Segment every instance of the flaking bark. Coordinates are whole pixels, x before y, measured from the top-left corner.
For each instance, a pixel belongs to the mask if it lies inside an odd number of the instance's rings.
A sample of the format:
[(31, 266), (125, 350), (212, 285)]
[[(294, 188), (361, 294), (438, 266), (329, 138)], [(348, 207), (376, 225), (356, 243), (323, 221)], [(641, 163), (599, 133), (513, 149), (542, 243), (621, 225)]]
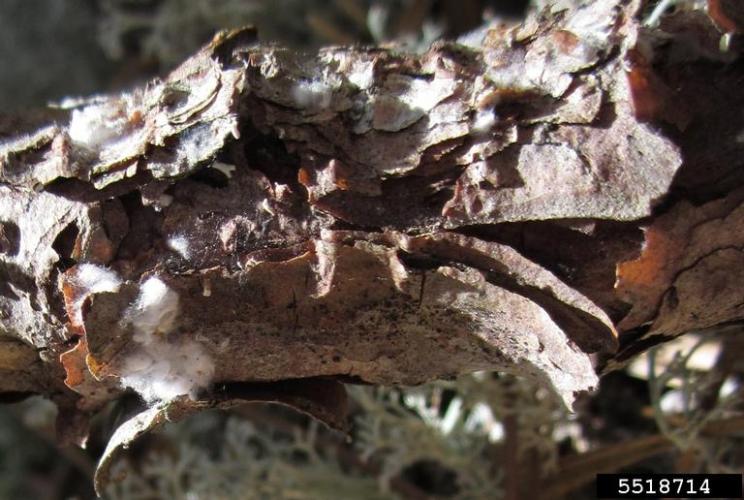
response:
[[(480, 370), (501, 370), (541, 380), (570, 406), (575, 394), (595, 387), (595, 353), (611, 368), (654, 342), (695, 329), (729, 325), (742, 319), (741, 166), (741, 121), (742, 97), (739, 86), (743, 71), (735, 50), (723, 54), (713, 46), (721, 32), (704, 13), (684, 11), (668, 20), (664, 39), (639, 27), (637, 1), (602, 0), (533, 14), (518, 26), (493, 26), (477, 48), (443, 41), (419, 57), (389, 49), (329, 48), (311, 56), (256, 44), (251, 29), (223, 34), (163, 80), (118, 96), (101, 96), (34, 116), (0, 118), (0, 365), (2, 394), (44, 393), (59, 402), (68, 437), (81, 440), (86, 432), (79, 419), (121, 395), (139, 333), (125, 320), (145, 279), (155, 276), (179, 296), (178, 319), (163, 340), (176, 351), (186, 340), (200, 343), (214, 364), (214, 385), (193, 400), (181, 398), (183, 413), (246, 398), (239, 384), (322, 377), (315, 415), (332, 424), (345, 405), (321, 396), (337, 389), (332, 379), (379, 384), (413, 384)], [(114, 435), (110, 453), (167, 416), (151, 408)], [(81, 274), (86, 262), (116, 274), (117, 286), (100, 287)]]

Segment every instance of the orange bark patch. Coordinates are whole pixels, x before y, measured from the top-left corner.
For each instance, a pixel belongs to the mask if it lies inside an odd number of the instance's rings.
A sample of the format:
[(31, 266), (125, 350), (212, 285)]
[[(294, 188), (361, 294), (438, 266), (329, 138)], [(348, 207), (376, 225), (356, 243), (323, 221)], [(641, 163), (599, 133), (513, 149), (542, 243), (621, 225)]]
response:
[(708, 0), (708, 14), (717, 26), (723, 31), (733, 33), (740, 33), (744, 31), (744, 6), (740, 0)]
[(644, 57), (638, 51), (632, 50), (628, 52), (628, 60), (631, 68), (626, 73), (631, 94), (634, 116), (641, 121), (648, 121), (657, 117), (662, 109), (663, 99), (663, 95), (658, 88), (659, 84), (654, 74), (652, 69)]
[(88, 353), (87, 343), (84, 337), (81, 337), (75, 346), (71, 349), (65, 352), (60, 355), (60, 361), (65, 371), (66, 375), (64, 382), (69, 388), (74, 389), (85, 381), (86, 373), (88, 371), (85, 360)]

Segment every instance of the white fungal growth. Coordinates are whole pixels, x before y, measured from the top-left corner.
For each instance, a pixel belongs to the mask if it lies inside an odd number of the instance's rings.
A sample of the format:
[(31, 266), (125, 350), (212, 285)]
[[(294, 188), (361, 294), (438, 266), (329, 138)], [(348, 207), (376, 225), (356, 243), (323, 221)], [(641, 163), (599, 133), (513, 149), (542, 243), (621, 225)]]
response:
[(131, 118), (137, 114), (134, 102), (128, 96), (121, 99), (109, 102), (93, 103), (81, 109), (73, 109), (71, 119), (67, 132), (73, 143), (91, 150), (95, 150), (106, 143), (119, 140), (123, 132), (132, 127)]
[(79, 110), (73, 110), (71, 120), (68, 131), (68, 134), (74, 143), (93, 149), (116, 136), (118, 131), (117, 127), (106, 126), (106, 122), (102, 117), (100, 112), (97, 106), (92, 106)]
[(152, 342), (158, 333), (167, 334), (172, 330), (179, 311), (179, 297), (177, 293), (168, 287), (163, 281), (156, 277), (151, 277), (140, 286), (140, 293), (134, 304), (124, 313), (124, 323), (132, 325), (135, 331), (135, 340), (143, 344), (148, 344)]
[(125, 313), (123, 322), (132, 326), (135, 330), (134, 341), (140, 344), (133, 352), (129, 353), (123, 363), (121, 375), (121, 384), (136, 391), (149, 403), (168, 401), (181, 396), (188, 396), (195, 400), (199, 391), (208, 387), (214, 375), (215, 365), (208, 351), (201, 344), (190, 339), (177, 338), (169, 339), (166, 335), (172, 332), (177, 316), (180, 311), (178, 294), (157, 277), (151, 277), (140, 286), (140, 293), (135, 302)]
[(181, 235), (175, 235), (167, 240), (167, 244), (168, 248), (174, 251), (178, 254), (185, 259), (189, 259), (191, 254), (189, 242), (185, 236)]
[(181, 396), (187, 395), (192, 399), (196, 399), (198, 392), (210, 386), (214, 373), (214, 362), (205, 348), (197, 342), (189, 340), (170, 342), (163, 339), (159, 339), (135, 351), (127, 357), (122, 371), (125, 375), (121, 379), (121, 384), (138, 392), (148, 402), (169, 401)]
[(77, 294), (72, 308), (74, 312), (72, 320), (78, 324), (83, 324), (82, 309), (82, 305), (85, 299), (90, 295), (98, 293), (115, 292), (120, 288), (121, 280), (116, 273), (101, 266), (88, 263), (83, 263), (76, 266), (73, 278), (75, 285), (83, 289), (84, 293)]
[(121, 280), (115, 272), (98, 265), (87, 263), (82, 263), (75, 268), (75, 279), (77, 284), (86, 290), (88, 294), (108, 292), (113, 292), (117, 291), (121, 284)]
[(348, 80), (361, 90), (369, 89), (374, 83), (374, 62), (361, 62), (354, 65), (352, 71), (348, 73)]
[(329, 107), (332, 101), (333, 93), (333, 88), (328, 84), (320, 80), (312, 80), (308, 81), (299, 81), (292, 89), (292, 96), (295, 102), (299, 107), (304, 108), (324, 109)]
[(474, 133), (483, 134), (489, 132), (495, 123), (496, 119), (493, 110), (489, 109), (479, 110), (476, 115), (472, 125), (472, 130)]

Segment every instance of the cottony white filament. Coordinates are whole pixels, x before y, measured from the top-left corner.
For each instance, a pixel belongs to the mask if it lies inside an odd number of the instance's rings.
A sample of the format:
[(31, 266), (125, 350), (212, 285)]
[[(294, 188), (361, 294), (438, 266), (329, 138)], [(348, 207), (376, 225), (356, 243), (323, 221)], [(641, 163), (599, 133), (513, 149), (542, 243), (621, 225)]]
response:
[(169, 401), (180, 396), (196, 398), (198, 391), (207, 388), (211, 383), (215, 369), (213, 360), (203, 345), (190, 339), (178, 338), (169, 338), (168, 334), (172, 332), (180, 310), (178, 293), (168, 287), (160, 278), (151, 277), (141, 285), (139, 295), (134, 303), (125, 313), (123, 322), (132, 326), (135, 331), (134, 341), (140, 345), (126, 356), (121, 373), (121, 382), (123, 386), (131, 388), (137, 392), (148, 402)]

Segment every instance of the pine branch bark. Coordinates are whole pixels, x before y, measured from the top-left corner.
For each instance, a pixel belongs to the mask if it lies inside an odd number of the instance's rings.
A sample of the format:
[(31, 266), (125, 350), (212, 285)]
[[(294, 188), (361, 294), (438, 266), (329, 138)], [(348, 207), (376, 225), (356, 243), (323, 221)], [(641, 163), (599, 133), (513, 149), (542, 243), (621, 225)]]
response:
[[(46, 394), (61, 406), (61, 431), (78, 442), (85, 436), (85, 418), (132, 386), (154, 403), (171, 402), (138, 415), (111, 441), (111, 452), (167, 417), (244, 400), (270, 400), (290, 404), (340, 427), (345, 406), (340, 383), (413, 384), (480, 370), (502, 370), (542, 381), (570, 406), (576, 393), (593, 389), (599, 372), (617, 366), (654, 343), (694, 330), (736, 327), (741, 319), (744, 217), (741, 67), (735, 43), (726, 53), (719, 50), (720, 26), (701, 11), (683, 11), (665, 20), (664, 34), (639, 27), (638, 1), (602, 0), (533, 13), (519, 26), (491, 26), (478, 47), (442, 41), (420, 56), (379, 48), (328, 48), (310, 56), (256, 43), (251, 29), (224, 33), (163, 80), (118, 96), (102, 96), (29, 115), (0, 117), (0, 391), (8, 400), (29, 393)], [(736, 28), (736, 5), (717, 12)], [(309, 386), (284, 380), (316, 378)]]

